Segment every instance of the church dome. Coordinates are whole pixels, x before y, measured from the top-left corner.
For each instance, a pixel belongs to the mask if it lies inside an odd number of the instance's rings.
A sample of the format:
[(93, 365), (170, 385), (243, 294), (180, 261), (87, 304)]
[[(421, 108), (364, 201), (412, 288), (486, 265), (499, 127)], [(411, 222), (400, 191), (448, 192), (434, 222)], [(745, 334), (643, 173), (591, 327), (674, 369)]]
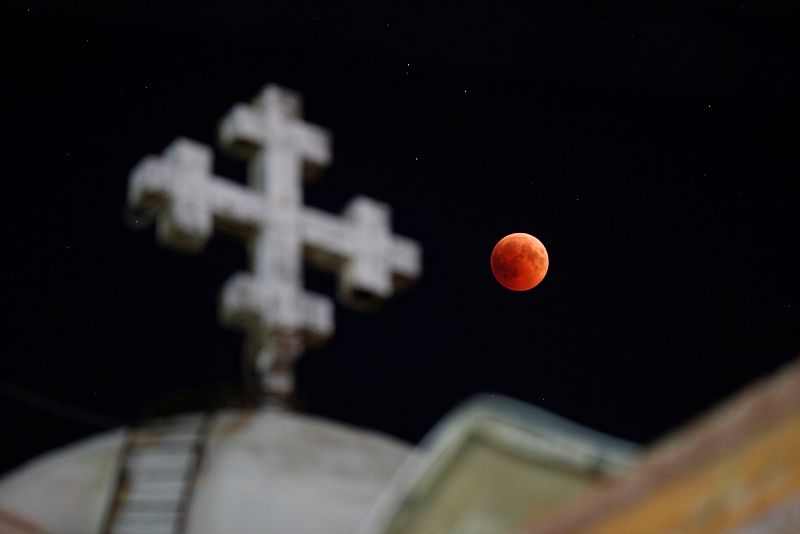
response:
[[(266, 409), (255, 411), (221, 411), (208, 416), (192, 414), (153, 421), (137, 429), (108, 432), (37, 458), (0, 480), (0, 509), (47, 532), (73, 534), (124, 532), (173, 534), (183, 524), (186, 534), (291, 534), (349, 534), (357, 530), (380, 492), (411, 453), (411, 448), (397, 439), (304, 415)], [(182, 460), (179, 443), (192, 428), (200, 429)], [(179, 474), (181, 461), (196, 467)]]

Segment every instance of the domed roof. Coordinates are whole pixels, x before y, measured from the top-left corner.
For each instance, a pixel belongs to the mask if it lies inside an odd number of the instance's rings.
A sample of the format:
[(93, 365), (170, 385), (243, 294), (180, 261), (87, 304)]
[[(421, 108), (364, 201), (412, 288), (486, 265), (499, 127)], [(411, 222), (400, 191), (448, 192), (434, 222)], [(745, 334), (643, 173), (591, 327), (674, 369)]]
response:
[[(211, 416), (204, 439), (203, 450), (185, 511), (186, 533), (218, 534), (282, 533), (324, 534), (351, 533), (357, 530), (382, 489), (411, 452), (410, 446), (389, 437), (312, 417), (271, 410), (248, 411), (218, 411)], [(126, 450), (130, 450), (129, 431), (115, 430), (48, 454), (25, 465), (0, 481), (0, 508), (46, 531), (81, 534), (98, 533), (104, 529), (108, 511), (115, 497), (121, 467)], [(164, 445), (169, 439), (169, 435), (150, 437), (150, 445)], [(180, 418), (172, 418), (156, 423), (162, 427), (180, 423)]]

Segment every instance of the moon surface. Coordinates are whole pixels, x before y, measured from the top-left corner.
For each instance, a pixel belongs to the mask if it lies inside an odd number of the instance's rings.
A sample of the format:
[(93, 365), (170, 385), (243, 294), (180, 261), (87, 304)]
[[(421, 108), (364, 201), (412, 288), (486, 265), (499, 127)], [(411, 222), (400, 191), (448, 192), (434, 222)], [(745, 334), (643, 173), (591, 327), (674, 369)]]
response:
[(549, 260), (547, 252), (541, 241), (534, 236), (524, 233), (513, 233), (501, 239), (494, 248), (491, 255), (491, 270), (498, 282), (508, 289), (515, 291), (525, 291), (534, 288), (542, 281), (546, 274), (549, 266)]

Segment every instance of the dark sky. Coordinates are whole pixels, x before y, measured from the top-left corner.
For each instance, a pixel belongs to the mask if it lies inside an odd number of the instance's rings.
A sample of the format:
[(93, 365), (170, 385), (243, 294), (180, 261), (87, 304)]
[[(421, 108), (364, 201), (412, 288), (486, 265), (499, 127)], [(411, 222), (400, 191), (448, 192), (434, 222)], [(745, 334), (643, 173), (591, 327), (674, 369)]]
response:
[[(296, 1), (243, 3), (114, 2), (54, 5), (32, 1), (4, 11), (5, 79), (3, 229), (4, 331), (0, 361), (0, 413), (5, 427), (0, 469), (113, 424), (207, 404), (239, 386), (241, 333), (218, 326), (216, 293), (228, 277), (247, 266), (242, 243), (218, 235), (198, 257), (158, 248), (152, 230), (133, 232), (122, 221), (130, 168), (180, 135), (214, 146), (217, 123), (233, 104), (248, 101), (269, 81), (303, 93), (307, 120), (332, 130), (335, 163), (305, 191), (307, 203), (336, 213), (357, 193), (391, 203), (395, 231), (419, 240), (424, 248), (424, 278), (372, 316), (336, 307), (337, 334), (324, 348), (308, 353), (298, 365), (299, 388), (308, 412), (417, 441), (448, 410), (474, 392), (494, 391), (528, 401), (601, 431), (648, 443), (798, 355), (800, 347), (800, 256), (798, 252), (798, 38), (794, 26), (750, 12), (748, 3), (655, 16), (630, 9), (553, 11), (504, 0), (449, 8), (440, 3), (323, 4)], [(550, 271), (540, 287), (523, 294), (505, 291), (491, 276), (488, 257), (497, 239), (514, 231), (537, 235), (550, 251)], [(242, 182), (245, 165), (216, 152), (216, 172)], [(335, 277), (308, 269), (307, 287), (331, 295), (335, 290)]]

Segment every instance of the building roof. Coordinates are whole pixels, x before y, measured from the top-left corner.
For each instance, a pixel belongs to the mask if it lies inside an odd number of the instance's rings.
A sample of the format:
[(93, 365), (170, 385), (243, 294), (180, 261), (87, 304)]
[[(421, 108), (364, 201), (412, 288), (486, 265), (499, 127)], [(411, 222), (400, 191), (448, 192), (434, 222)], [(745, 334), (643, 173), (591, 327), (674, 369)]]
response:
[(556, 506), (584, 491), (599, 479), (617, 476), (627, 471), (637, 456), (638, 447), (631, 443), (598, 433), (531, 405), (497, 395), (486, 394), (474, 397), (461, 405), (441, 421), (425, 439), (421, 447), (425, 453), (402, 468), (372, 512), (361, 534), (415, 534), (428, 532), (462, 534), (504, 532), (532, 513), (547, 513)]
[(694, 533), (727, 532), (734, 528), (753, 528), (752, 532), (785, 532), (776, 530), (757, 530), (760, 522), (769, 521), (770, 514), (780, 514), (790, 500), (794, 519), (786, 532), (796, 532), (800, 525), (800, 459), (796, 446), (800, 441), (800, 360), (768, 379), (755, 383), (730, 400), (658, 444), (643, 456), (640, 465), (620, 481), (601, 485), (584, 498), (578, 499), (544, 522), (532, 519), (527, 532), (539, 534), (615, 533), (623, 534), (646, 531), (650, 533), (671, 532)]
[[(218, 412), (211, 416), (203, 455), (185, 515), (186, 533), (233, 534), (302, 532), (306, 534), (351, 534), (357, 529), (379, 492), (410, 453), (410, 446), (389, 437), (312, 417), (270, 410), (249, 412), (233, 411)], [(116, 495), (121, 462), (131, 431), (122, 429), (106, 433), (50, 453), (23, 466), (0, 481), (0, 508), (40, 528), (54, 532), (82, 534), (99, 533), (104, 529), (110, 504)], [(155, 439), (153, 445), (168, 445), (169, 437), (166, 433), (161, 440)], [(161, 427), (170, 421), (157, 422)]]

